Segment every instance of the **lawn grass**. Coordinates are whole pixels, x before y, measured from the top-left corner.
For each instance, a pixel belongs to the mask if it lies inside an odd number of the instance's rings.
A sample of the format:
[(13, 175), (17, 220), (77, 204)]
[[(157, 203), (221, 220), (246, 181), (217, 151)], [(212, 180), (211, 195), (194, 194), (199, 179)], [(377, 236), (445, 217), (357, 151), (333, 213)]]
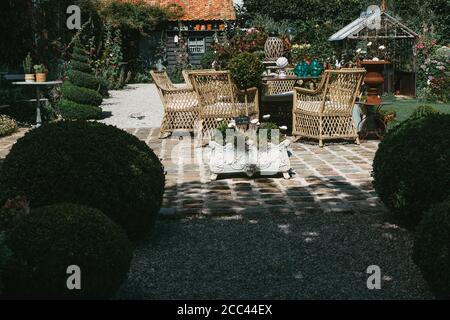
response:
[(407, 119), (411, 115), (413, 111), (417, 106), (424, 105), (430, 105), (436, 109), (440, 112), (445, 113), (450, 113), (450, 104), (447, 104), (432, 102), (421, 99), (410, 98), (406, 97), (402, 98), (398, 97), (389, 96), (387, 97), (383, 97), (383, 101), (391, 104), (384, 106), (384, 109), (389, 110), (394, 109), (397, 113), (397, 117), (396, 122), (398, 123), (403, 121)]

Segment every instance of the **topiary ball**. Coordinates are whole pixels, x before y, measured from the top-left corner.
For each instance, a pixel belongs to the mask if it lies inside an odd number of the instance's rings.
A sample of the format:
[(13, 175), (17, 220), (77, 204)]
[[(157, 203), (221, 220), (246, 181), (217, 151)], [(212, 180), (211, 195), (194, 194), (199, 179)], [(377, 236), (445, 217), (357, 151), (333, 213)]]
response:
[(430, 210), (426, 212), (423, 219), (417, 229), (414, 246), (413, 257), (414, 260), (421, 270), (422, 274), (429, 284), (432, 289), (440, 296), (444, 298), (450, 298), (450, 206), (450, 198), (443, 203), (433, 206)]
[(233, 80), (239, 89), (248, 89), (252, 87), (258, 87), (259, 83), (261, 79), (261, 76), (264, 71), (264, 66), (259, 58), (255, 54), (247, 52), (243, 52), (233, 57), (228, 64), (228, 68), (231, 74)]
[(29, 132), (16, 143), (2, 165), (0, 176), (0, 201), (14, 198), (18, 195), (22, 195), (29, 199), (32, 208), (64, 202), (75, 203), (99, 209), (124, 228), (132, 240), (137, 239), (147, 234), (161, 206), (165, 182), (164, 169), (159, 159), (147, 145), (134, 136), (114, 127), (95, 122), (74, 121), (47, 124), (40, 128)]
[(448, 188), (450, 184), (450, 115), (438, 114), (431, 114), (423, 118), (407, 120), (388, 133), (380, 144), (374, 160), (373, 173), (376, 192), (385, 205), (398, 217), (400, 222), (410, 226), (414, 226), (419, 223), (424, 213), (433, 204), (443, 201), (449, 194)]
[[(5, 290), (5, 295), (9, 298), (68, 299), (66, 298), (98, 299), (112, 297), (125, 279), (130, 267), (132, 255), (132, 248), (124, 230), (98, 210), (71, 204), (59, 204), (32, 210), (31, 214), (21, 220), (8, 236), (6, 240), (6, 245), (13, 253), (7, 264), (3, 275)], [(82, 290), (68, 290), (67, 283), (70, 276), (67, 272), (68, 266), (79, 266), (81, 273), (80, 282)]]

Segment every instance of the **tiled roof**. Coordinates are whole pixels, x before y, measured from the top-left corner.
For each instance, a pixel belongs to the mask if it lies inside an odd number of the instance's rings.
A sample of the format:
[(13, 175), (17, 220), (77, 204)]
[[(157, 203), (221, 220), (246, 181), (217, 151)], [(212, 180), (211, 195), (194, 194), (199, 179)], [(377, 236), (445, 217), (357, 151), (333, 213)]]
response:
[[(186, 21), (187, 20), (236, 20), (236, 12), (234, 7), (233, 0), (145, 0), (148, 4), (164, 7), (171, 4), (176, 4), (183, 8), (185, 14), (180, 20)], [(121, 1), (138, 2), (142, 0), (123, 0)]]

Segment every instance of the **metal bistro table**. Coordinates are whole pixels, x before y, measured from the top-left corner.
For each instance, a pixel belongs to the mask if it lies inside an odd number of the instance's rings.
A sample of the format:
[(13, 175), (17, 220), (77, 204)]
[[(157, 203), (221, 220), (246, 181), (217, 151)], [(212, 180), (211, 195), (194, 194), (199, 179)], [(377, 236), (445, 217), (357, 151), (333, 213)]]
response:
[(322, 77), (300, 77), (289, 75), (285, 77), (268, 76), (262, 78), (264, 84), (265, 90), (259, 90), (263, 93), (261, 97), (261, 109), (260, 115), (271, 114), (271, 122), (273, 122), (280, 126), (288, 126), (288, 134), (292, 132), (292, 118), (293, 100), (294, 88), (297, 87), (313, 83), (314, 85), (322, 79)]
[(41, 87), (48, 86), (54, 86), (62, 84), (63, 82), (58, 80), (58, 81), (36, 82), (27, 82), (23, 81), (19, 82), (13, 82), (14, 85), (30, 86), (34, 86), (36, 89), (36, 125), (33, 127), (37, 128), (41, 126), (42, 125), (41, 108), (41, 100), (40, 96), (41, 92)]
[(378, 139), (382, 140), (387, 131), (387, 126), (385, 122), (380, 113), (383, 106), (389, 105), (392, 103), (382, 103), (384, 102), (376, 103), (359, 102), (355, 103), (359, 106), (361, 114), (361, 121), (359, 122), (358, 129), (361, 142), (364, 141), (369, 135), (374, 134)]

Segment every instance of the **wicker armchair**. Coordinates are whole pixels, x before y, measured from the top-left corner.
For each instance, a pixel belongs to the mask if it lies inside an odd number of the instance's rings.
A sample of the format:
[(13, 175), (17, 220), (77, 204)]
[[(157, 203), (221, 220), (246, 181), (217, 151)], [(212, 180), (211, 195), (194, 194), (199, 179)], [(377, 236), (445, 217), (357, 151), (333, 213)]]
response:
[(248, 116), (254, 119), (259, 119), (259, 112), (258, 89), (254, 88), (248, 89), (243, 91), (238, 89), (233, 82), (228, 71), (194, 71), (189, 73), (190, 80), (197, 94), (200, 107), (200, 117), (202, 130), (202, 134), (207, 134), (210, 138), (212, 129), (216, 129), (224, 122), (228, 122), (239, 116)]
[(213, 69), (196, 69), (194, 70), (182, 70), (182, 75), (185, 81), (185, 85), (188, 87), (193, 89), (193, 87), (191, 81), (189, 77), (189, 74), (193, 72), (214, 72), (217, 70)]
[(194, 131), (195, 122), (198, 120), (199, 113), (198, 102), (195, 92), (190, 84), (187, 84), (176, 86), (170, 80), (166, 72), (151, 71), (151, 75), (156, 85), (164, 106), (164, 115), (160, 131), (160, 138), (171, 133), (175, 130), (185, 130), (190, 132)]
[(301, 88), (295, 88), (293, 108), (293, 131), (292, 135), (295, 137), (304, 137), (318, 139), (320, 147), (323, 147), (324, 140), (339, 139), (355, 139), (356, 143), (359, 144), (359, 140), (356, 128), (353, 121), (352, 112), (356, 100), (360, 93), (362, 83), (366, 69), (353, 69), (327, 70), (318, 89), (312, 90)]

